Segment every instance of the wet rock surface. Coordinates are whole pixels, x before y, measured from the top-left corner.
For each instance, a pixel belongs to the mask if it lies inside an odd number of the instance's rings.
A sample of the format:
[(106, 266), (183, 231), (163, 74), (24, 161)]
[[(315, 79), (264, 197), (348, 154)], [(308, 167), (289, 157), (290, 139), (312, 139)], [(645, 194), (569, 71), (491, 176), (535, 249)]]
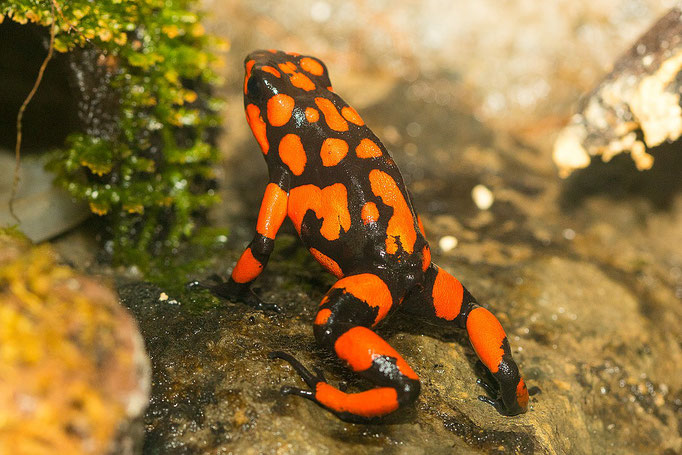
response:
[(32, 247), (28, 241), (3, 229), (0, 233), (0, 366), (0, 453), (33, 455), (57, 453), (88, 454), (132, 454), (140, 452), (144, 435), (142, 417), (148, 401), (150, 376), (149, 363), (136, 323), (120, 305), (114, 293), (95, 279), (83, 276), (58, 263), (52, 249), (47, 245)]
[[(386, 420), (383, 425), (355, 425), (342, 422), (305, 400), (279, 395), (281, 385), (303, 385), (290, 366), (266, 358), (269, 351), (281, 350), (295, 354), (306, 365), (321, 368), (332, 383), (345, 382), (357, 390), (367, 386), (314, 344), (311, 327), (317, 303), (333, 282), (289, 233), (282, 237), (263, 277), (259, 280), (258, 292), (265, 300), (283, 306), (283, 314), (259, 313), (239, 304), (225, 303), (199, 310), (190, 298), (171, 305), (158, 302), (161, 290), (141, 285), (121, 285), (120, 292), (139, 320), (153, 360), (155, 373), (153, 400), (147, 419), (146, 453), (440, 453), (672, 453), (682, 449), (679, 429), (681, 414), (679, 366), (682, 359), (680, 320), (681, 256), (676, 241), (681, 235), (682, 200), (678, 197), (668, 211), (654, 211), (650, 201), (633, 196), (622, 200), (587, 196), (576, 207), (560, 209), (560, 185), (546, 174), (528, 167), (520, 178), (519, 161), (530, 162), (539, 152), (501, 140), (490, 148), (469, 147), (438, 158), (438, 152), (395, 157), (403, 169), (420, 169), (408, 177), (434, 249), (434, 260), (456, 274), (484, 305), (496, 313), (509, 333), (514, 355), (534, 393), (528, 414), (507, 419), (476, 399), (481, 392), (474, 381), (481, 373), (464, 333), (441, 331), (395, 315), (379, 331), (410, 363), (424, 381), (418, 405)], [(229, 271), (250, 236), (259, 194), (249, 183), (262, 171), (251, 167), (249, 154), (229, 162), (243, 171), (232, 189), (244, 206), (244, 220), (238, 222), (233, 244), (216, 269)], [(483, 182), (497, 195), (489, 211), (479, 211), (470, 197), (475, 182)], [(439, 237), (455, 235), (459, 245), (446, 253), (436, 247)], [(449, 112), (438, 109), (430, 114), (439, 119)]]
[[(346, 424), (308, 401), (279, 395), (281, 385), (303, 385), (297, 374), (284, 362), (267, 360), (273, 349), (292, 353), (307, 366), (321, 368), (331, 383), (346, 382), (353, 391), (368, 386), (314, 344), (312, 322), (318, 303), (333, 281), (299, 244), (289, 223), (285, 224), (269, 264), (255, 289), (263, 298), (284, 308), (281, 314), (259, 312), (237, 303), (218, 302), (202, 293), (178, 293), (121, 277), (116, 287), (138, 321), (153, 363), (152, 401), (145, 419), (147, 430), (144, 454), (228, 453), (404, 453), (673, 454), (682, 452), (682, 345), (682, 198), (675, 168), (668, 162), (648, 174), (626, 167), (584, 169), (567, 182), (559, 180), (551, 158), (553, 139), (574, 110), (576, 98), (598, 82), (606, 67), (665, 11), (657, 2), (625, 2), (618, 8), (605, 1), (574, 3), (564, 18), (561, 1), (542, 10), (519, 6), (498, 9), (498, 2), (479, 2), (474, 9), (441, 11), (443, 24), (472, 33), (456, 50), (443, 46), (411, 48), (376, 38), (398, 29), (414, 42), (424, 44), (412, 29), (393, 26), (420, 21), (423, 30), (439, 29), (437, 1), (416, 7), (397, 7), (384, 16), (348, 1), (342, 9), (324, 1), (286, 8), (277, 2), (230, 3), (206, 2), (215, 16), (207, 26), (231, 39), (233, 48), (228, 57), (225, 119), (230, 128), (220, 144), (225, 158), (222, 188), (223, 205), (212, 214), (215, 224), (230, 225), (231, 234), (224, 252), (214, 258), (213, 271), (227, 275), (251, 237), (266, 179), (266, 168), (242, 117), (241, 60), (251, 49), (274, 47), (313, 53), (327, 62), (336, 91), (353, 105), (388, 147), (405, 176), (425, 226), (435, 262), (452, 272), (501, 320), (532, 395), (528, 414), (507, 419), (476, 398), (482, 392), (474, 382), (481, 372), (464, 333), (438, 330), (397, 314), (378, 329), (422, 377), (422, 392), (415, 406), (376, 425)], [(471, 196), (478, 184), (493, 194), (492, 206), (482, 211)], [(632, 184), (631, 173), (656, 176)], [(513, 75), (505, 85), (495, 85), (505, 75)], [(179, 276), (178, 283), (202, 276)]]

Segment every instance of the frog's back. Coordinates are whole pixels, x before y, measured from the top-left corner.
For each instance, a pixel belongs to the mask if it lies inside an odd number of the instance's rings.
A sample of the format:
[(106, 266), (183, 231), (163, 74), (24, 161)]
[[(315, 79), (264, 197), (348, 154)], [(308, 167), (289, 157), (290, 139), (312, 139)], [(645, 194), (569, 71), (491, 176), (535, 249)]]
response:
[(322, 264), (338, 276), (365, 269), (380, 267), (422, 267), (423, 249), (427, 248), (401, 174), (385, 147), (367, 126), (357, 112), (334, 93), (324, 64), (315, 58), (276, 51), (257, 51), (246, 57), (245, 104), (248, 121), (264, 153), (271, 175), (284, 171), (290, 183), (288, 214), (305, 245)]

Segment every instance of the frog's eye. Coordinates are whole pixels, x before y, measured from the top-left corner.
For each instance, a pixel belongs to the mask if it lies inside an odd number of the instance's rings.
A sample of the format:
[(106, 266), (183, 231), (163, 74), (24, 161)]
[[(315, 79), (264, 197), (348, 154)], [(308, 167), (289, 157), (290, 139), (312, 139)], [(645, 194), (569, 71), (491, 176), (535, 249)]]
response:
[(247, 86), (248, 94), (252, 97), (256, 98), (261, 95), (262, 85), (259, 78), (251, 76), (248, 81)]

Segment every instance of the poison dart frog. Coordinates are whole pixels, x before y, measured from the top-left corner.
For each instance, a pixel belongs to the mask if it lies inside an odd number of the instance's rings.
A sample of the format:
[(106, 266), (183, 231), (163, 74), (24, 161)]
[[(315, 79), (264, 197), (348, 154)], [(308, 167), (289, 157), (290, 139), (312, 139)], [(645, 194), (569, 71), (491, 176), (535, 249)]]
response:
[(478, 380), (491, 397), (478, 397), (508, 416), (526, 412), (529, 398), (527, 388), (511, 355), (508, 339), (498, 319), (476, 301), (465, 287), (449, 273), (433, 263), (420, 218), (415, 211), (399, 169), (378, 137), (368, 128), (358, 112), (333, 91), (326, 66), (317, 58), (275, 51), (255, 51), (245, 58), (244, 101), (247, 121), (268, 165), (269, 175), (257, 220), (255, 236), (238, 260), (228, 280), (210, 287), (215, 295), (262, 309), (277, 309), (263, 302), (249, 289), (268, 262), (279, 228), (288, 216), (306, 248), (323, 267), (338, 279), (321, 301), (313, 324), (316, 341), (347, 363), (348, 367), (377, 387), (353, 394), (330, 385), (319, 372), (313, 374), (291, 355), (274, 351), (270, 356), (289, 362), (309, 388), (283, 387), (281, 392), (309, 399), (347, 421), (371, 421), (414, 403), (420, 391), (420, 378), (401, 355), (373, 330), (391, 311), (404, 311), (441, 326), (466, 329), (472, 347), (494, 379), (491, 384)]

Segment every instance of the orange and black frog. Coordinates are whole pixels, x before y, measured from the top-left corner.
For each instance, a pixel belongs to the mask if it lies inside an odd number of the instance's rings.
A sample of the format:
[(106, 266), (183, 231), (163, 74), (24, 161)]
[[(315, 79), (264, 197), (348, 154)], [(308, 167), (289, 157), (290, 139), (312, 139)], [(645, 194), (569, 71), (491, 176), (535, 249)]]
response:
[(338, 279), (321, 301), (314, 322), (314, 334), (317, 341), (347, 363), (349, 368), (377, 386), (367, 391), (350, 393), (330, 385), (320, 373), (314, 375), (289, 354), (274, 351), (270, 356), (288, 361), (301, 376), (309, 388), (284, 387), (281, 392), (307, 398), (347, 421), (368, 421), (386, 415), (414, 402), (420, 391), (420, 378), (402, 356), (373, 330), (392, 311), (405, 311), (434, 324), (465, 329), (476, 353), (495, 380), (489, 383), (479, 381), (491, 397), (479, 397), (505, 415), (516, 415), (527, 411), (528, 391), (511, 354), (506, 334), (496, 317), (478, 303), (456, 278), (432, 262), (429, 246), (400, 172), (387, 150), (357, 112), (333, 91), (326, 66), (314, 57), (274, 51), (255, 51), (245, 59), (244, 101), (247, 121), (261, 149), (269, 170), (269, 177), (258, 216), (255, 236), (236, 264), (229, 280), (210, 287), (216, 295), (263, 309), (278, 309), (273, 305), (264, 304), (249, 288), (263, 270), (273, 249), (275, 237), (286, 217), (291, 220), (304, 245), (321, 265)]

